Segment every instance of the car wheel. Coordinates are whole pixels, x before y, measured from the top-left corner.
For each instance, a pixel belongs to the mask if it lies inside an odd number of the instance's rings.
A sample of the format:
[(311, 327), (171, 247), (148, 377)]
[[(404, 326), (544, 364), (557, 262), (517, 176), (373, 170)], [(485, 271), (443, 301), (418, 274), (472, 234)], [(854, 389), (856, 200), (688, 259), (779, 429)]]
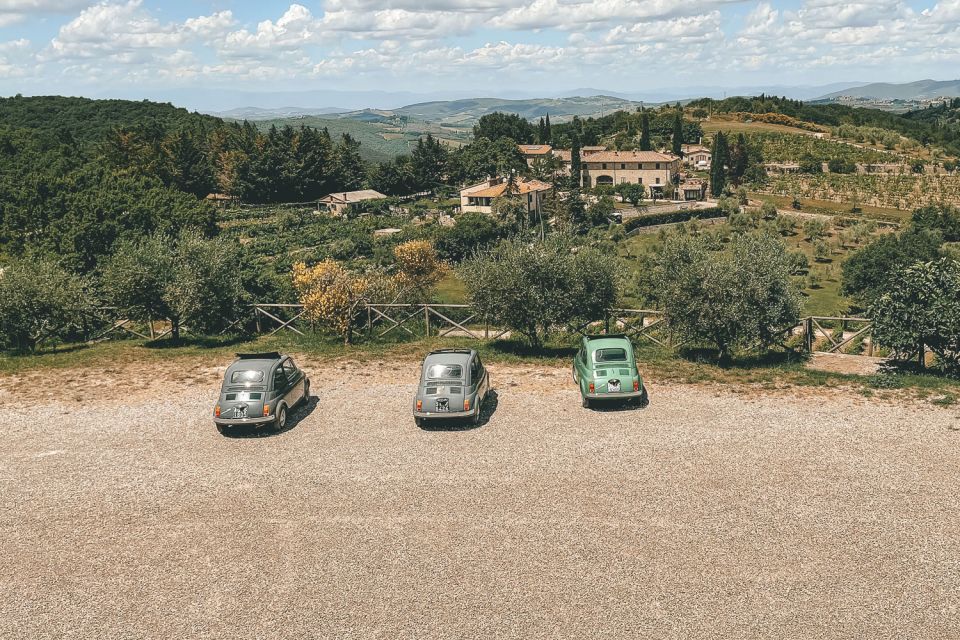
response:
[(287, 410), (285, 406), (281, 406), (279, 410), (273, 426), (276, 432), (281, 432), (286, 427), (287, 419)]
[(418, 427), (422, 428), (424, 425), (424, 419), (417, 417), (415, 417), (415, 425)]
[(643, 393), (638, 402), (638, 407), (644, 408), (649, 405), (649, 398), (648, 393), (646, 387), (643, 388)]
[(304, 386), (304, 393), (301, 402), (304, 406), (305, 405), (309, 404), (310, 394), (310, 383), (307, 379)]
[(481, 411), (479, 406), (475, 414), (471, 416), (470, 421), (471, 425), (475, 426), (479, 425), (481, 417)]
[(589, 408), (590, 406), (590, 399), (585, 396), (582, 396), (582, 407), (585, 408)]
[(226, 435), (227, 431), (227, 427), (222, 425), (216, 425), (217, 430), (220, 435)]

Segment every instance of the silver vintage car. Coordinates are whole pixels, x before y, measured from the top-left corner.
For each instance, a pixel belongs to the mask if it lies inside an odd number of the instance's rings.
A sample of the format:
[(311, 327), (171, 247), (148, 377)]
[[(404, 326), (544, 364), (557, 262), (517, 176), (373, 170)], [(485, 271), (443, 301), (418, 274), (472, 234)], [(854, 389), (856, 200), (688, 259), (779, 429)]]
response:
[(489, 375), (481, 361), (478, 353), (472, 349), (442, 349), (428, 354), (423, 362), (421, 376), (413, 407), (415, 423), (423, 427), (426, 421), (465, 418), (475, 425), (479, 423), (482, 406), (490, 391)]
[(290, 357), (276, 352), (263, 353), (238, 354), (238, 360), (230, 365), (225, 374), (218, 401), (214, 410), (214, 421), (221, 434), (229, 427), (247, 425), (255, 426), (268, 425), (277, 431), (282, 431), (287, 423), (289, 410), (309, 400), (310, 381), (304, 372), (298, 368)]

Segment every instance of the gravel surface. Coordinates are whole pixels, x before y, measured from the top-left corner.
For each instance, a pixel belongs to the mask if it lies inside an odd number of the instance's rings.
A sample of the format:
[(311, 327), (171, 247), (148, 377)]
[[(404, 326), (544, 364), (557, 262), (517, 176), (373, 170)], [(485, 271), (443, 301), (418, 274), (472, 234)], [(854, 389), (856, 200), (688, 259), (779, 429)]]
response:
[(584, 638), (611, 637), (704, 638), (960, 638), (960, 421), (955, 411), (917, 405), (897, 406), (813, 390), (771, 395), (707, 387), (651, 385), (651, 405), (645, 409), (595, 411), (582, 409), (567, 370), (490, 367), (497, 393), (480, 428), (418, 430), (409, 414), (417, 365), (409, 363), (335, 364), (313, 372), (315, 399), (286, 432), (275, 436), (221, 437), (208, 417), (221, 369), (193, 369), (181, 380), (164, 370), (139, 371), (130, 363), (118, 369), (56, 373), (73, 380), (63, 390), (26, 393), (24, 381), (40, 382), (47, 373), (0, 379), (0, 638)]

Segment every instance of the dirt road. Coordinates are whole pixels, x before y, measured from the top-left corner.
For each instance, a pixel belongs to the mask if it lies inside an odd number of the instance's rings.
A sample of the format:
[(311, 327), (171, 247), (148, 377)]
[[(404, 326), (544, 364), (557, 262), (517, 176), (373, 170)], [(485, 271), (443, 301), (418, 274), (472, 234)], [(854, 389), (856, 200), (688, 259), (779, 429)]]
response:
[(129, 364), (116, 370), (75, 372), (67, 390), (29, 393), (20, 381), (0, 378), (0, 540), (0, 638), (581, 638), (614, 637), (701, 638), (957, 638), (960, 633), (960, 426), (956, 411), (917, 406), (891, 406), (833, 394), (777, 395), (652, 384), (649, 408), (623, 411), (584, 411), (565, 370), (491, 367), (496, 394), (479, 429), (421, 431), (408, 416), (416, 365), (397, 362), (360, 366), (345, 363), (313, 375), (317, 399), (284, 434), (266, 437), (220, 437), (209, 420), (219, 369), (196, 369), (187, 381)]

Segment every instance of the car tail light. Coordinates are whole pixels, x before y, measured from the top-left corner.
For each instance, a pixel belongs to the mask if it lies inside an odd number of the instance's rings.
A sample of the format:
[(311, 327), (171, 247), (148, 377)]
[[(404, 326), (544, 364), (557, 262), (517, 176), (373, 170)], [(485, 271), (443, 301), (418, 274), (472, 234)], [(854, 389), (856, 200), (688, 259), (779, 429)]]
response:
[(590, 382), (589, 385), (589, 393), (595, 393), (595, 384), (592, 382)]
[(469, 398), (464, 400), (463, 410), (465, 411), (469, 411), (470, 409), (470, 402)]
[(270, 409), (269, 405), (266, 404), (264, 405), (263, 414), (265, 417), (270, 415)]
[(635, 392), (638, 392), (639, 390), (639, 382), (638, 380), (634, 380), (633, 383), (633, 387)]
[(219, 403), (215, 408), (215, 417), (217, 417), (219, 418), (221, 414), (221, 409)]
[(421, 399), (420, 401), (419, 398), (416, 403), (417, 412), (422, 411), (422, 407), (423, 403)]

